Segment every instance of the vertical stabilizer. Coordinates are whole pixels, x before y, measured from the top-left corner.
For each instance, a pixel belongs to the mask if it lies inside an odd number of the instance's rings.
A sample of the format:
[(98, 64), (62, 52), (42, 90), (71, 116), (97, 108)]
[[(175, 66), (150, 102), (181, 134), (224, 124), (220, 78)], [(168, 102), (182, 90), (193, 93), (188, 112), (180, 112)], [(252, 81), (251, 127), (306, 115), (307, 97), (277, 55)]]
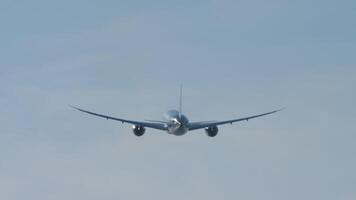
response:
[(181, 84), (180, 89), (180, 93), (179, 108), (179, 118), (181, 118), (182, 112), (182, 97), (183, 87)]

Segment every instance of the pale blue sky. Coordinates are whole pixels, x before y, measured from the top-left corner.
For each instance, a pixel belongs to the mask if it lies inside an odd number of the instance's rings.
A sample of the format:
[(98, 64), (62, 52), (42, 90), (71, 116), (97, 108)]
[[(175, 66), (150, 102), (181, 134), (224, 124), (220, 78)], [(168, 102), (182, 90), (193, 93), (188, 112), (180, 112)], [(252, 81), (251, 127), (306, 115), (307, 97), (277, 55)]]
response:
[[(356, 3), (352, 1), (280, 1), (245, 0), (177, 1), (47, 1), (17, 1), (1, 0), (0, 5), (0, 85), (2, 112), (0, 119), (0, 199), (14, 200), (25, 199), (73, 199), (77, 200), (112, 199), (170, 199), (175, 200), (206, 199), (268, 199), (275, 200), (293, 199), (356, 200), (356, 129), (354, 125), (356, 118), (356, 55)], [(179, 86), (182, 82), (185, 88), (184, 111), (191, 121), (235, 118), (288, 106), (283, 112), (263, 118), (221, 127), (218, 136), (213, 139), (207, 137), (203, 131), (192, 132), (184, 137), (175, 137), (149, 128), (142, 138), (134, 137), (129, 126), (88, 116), (68, 108), (66, 104), (73, 104), (95, 111), (131, 119), (159, 119), (166, 110), (177, 107)]]

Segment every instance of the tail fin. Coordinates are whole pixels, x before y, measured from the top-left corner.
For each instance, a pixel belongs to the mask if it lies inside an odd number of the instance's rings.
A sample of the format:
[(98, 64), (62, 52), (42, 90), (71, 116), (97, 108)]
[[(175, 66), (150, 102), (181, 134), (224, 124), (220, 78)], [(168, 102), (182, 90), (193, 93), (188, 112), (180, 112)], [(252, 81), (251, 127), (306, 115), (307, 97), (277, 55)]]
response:
[(183, 87), (181, 84), (180, 89), (180, 94), (179, 109), (179, 118), (181, 118), (182, 112), (182, 97)]

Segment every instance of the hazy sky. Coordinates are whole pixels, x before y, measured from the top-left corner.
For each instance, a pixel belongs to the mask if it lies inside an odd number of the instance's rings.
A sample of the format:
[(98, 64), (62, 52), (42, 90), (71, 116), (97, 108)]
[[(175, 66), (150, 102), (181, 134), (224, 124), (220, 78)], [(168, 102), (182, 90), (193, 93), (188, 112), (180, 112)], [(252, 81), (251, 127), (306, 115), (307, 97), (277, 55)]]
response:
[[(31, 199), (72, 200), (162, 199), (183, 200), (209, 199), (284, 200), (356, 200), (356, 107), (356, 2), (349, 0), (333, 1), (329, 0), (269, 1), (255, 0), (165, 1), (161, 0), (145, 1), (134, 0), (102, 1), (95, 0), (59, 1), (20, 1), (1, 0), (0, 5), (0, 111), (0, 199), (13, 200)], [(203, 131), (196, 131), (182, 137), (171, 136), (162, 132), (150, 129), (140, 138), (134, 136), (129, 125), (100, 119), (74, 111), (66, 105), (71, 104), (95, 111), (129, 119), (159, 119), (166, 110), (178, 107), (179, 86), (182, 82), (184, 86), (184, 112), (192, 121), (226, 119), (246, 116), (288, 106), (283, 112), (267, 117), (220, 127), (217, 138), (208, 138)]]

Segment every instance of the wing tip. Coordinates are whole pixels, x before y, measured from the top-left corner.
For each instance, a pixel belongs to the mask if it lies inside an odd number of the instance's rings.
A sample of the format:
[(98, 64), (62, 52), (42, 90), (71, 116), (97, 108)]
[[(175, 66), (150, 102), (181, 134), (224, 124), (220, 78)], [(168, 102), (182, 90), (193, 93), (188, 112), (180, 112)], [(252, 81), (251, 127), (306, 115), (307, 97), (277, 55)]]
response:
[(70, 104), (68, 104), (68, 107), (70, 107), (74, 109), (78, 109), (76, 110), (80, 109), (78, 108), (77, 107)]
[(78, 107), (74, 106), (70, 104), (68, 104), (69, 107), (79, 111), (84, 111)]
[(279, 109), (275, 110), (275, 112), (278, 112), (284, 110), (288, 108), (288, 106), (285, 106)]
[(279, 112), (288, 108), (287, 107), (286, 105), (285, 107), (283, 107), (279, 109), (277, 109), (268, 113), (269, 114), (271, 114)]

